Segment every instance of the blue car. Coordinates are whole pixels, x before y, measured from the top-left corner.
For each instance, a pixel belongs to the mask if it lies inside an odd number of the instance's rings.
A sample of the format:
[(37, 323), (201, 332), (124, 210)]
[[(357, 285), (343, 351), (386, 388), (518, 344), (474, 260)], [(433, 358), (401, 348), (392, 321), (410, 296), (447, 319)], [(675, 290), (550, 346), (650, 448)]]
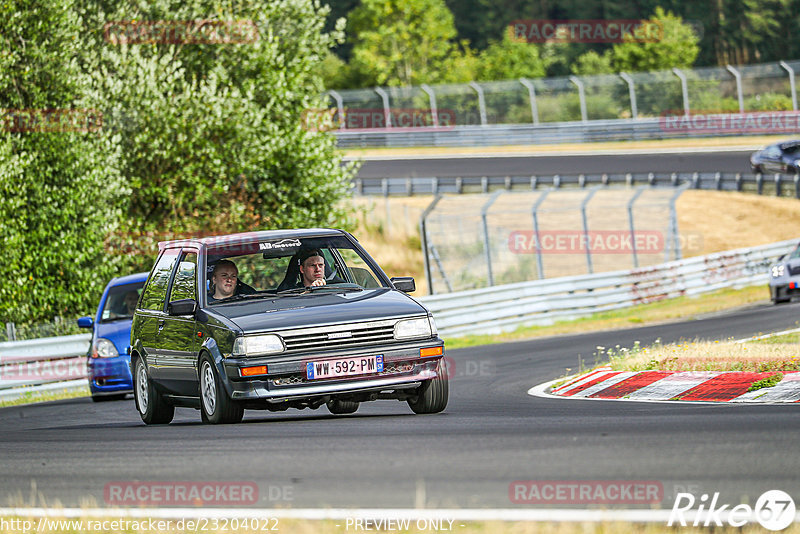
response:
[(101, 298), (95, 318), (87, 317), (78, 318), (78, 327), (92, 329), (92, 338), (88, 354), (88, 378), (93, 401), (120, 400), (133, 391), (129, 353), (130, 335), (133, 313), (137, 306), (141, 292), (149, 273), (144, 272), (112, 279), (107, 285)]

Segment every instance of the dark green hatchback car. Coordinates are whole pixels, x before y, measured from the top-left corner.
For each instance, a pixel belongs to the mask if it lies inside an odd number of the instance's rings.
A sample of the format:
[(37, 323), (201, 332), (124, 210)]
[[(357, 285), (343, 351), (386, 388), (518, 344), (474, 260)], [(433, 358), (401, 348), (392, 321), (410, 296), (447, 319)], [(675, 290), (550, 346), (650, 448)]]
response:
[(133, 319), (131, 334), (131, 364), (137, 410), (146, 424), (171, 422), (175, 407), (199, 408), (203, 421), (214, 423), (239, 422), (245, 409), (285, 410), (289, 408), (320, 408), (324, 403), (333, 414), (354, 413), (361, 402), (392, 398), (407, 402), (414, 413), (437, 413), (447, 406), (449, 387), (442, 360), (444, 348), (430, 313), (407, 293), (415, 290), (413, 277), (389, 278), (348, 232), (326, 228), (284, 231), (268, 231), (159, 243), (159, 256), (149, 276)]

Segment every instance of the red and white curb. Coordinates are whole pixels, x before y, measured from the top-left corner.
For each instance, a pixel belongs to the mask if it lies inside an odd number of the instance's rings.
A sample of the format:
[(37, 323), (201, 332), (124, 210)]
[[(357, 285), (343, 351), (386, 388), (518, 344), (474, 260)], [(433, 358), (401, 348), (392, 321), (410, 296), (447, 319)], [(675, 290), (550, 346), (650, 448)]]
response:
[(556, 397), (588, 399), (692, 402), (773, 403), (800, 403), (800, 372), (786, 372), (778, 385), (747, 392), (753, 383), (773, 376), (776, 372), (701, 372), (647, 371), (629, 372), (615, 371), (608, 367), (602, 367), (585, 374), (568, 378), (566, 382), (553, 387), (559, 381), (555, 381), (532, 388), (528, 393), (532, 395)]

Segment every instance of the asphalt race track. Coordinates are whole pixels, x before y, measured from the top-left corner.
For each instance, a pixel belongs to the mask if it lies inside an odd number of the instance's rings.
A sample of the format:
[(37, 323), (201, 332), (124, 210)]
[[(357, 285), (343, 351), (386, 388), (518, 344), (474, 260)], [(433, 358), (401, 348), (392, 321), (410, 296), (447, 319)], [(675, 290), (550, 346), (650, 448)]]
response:
[(364, 162), (357, 176), (361, 178), (385, 178), (477, 176), (499, 176), (552, 175), (556, 174), (573, 175), (582, 174), (661, 172), (751, 172), (749, 161), (750, 151), (721, 151), (717, 152), (608, 155), (558, 155), (491, 157), (452, 157), (423, 159), (412, 157), (388, 160), (372, 160)]
[(331, 416), (326, 409), (272, 413), (248, 411), (242, 425), (203, 426), (197, 411), (180, 408), (172, 425), (149, 427), (142, 424), (131, 400), (96, 404), (84, 399), (0, 409), (0, 497), (4, 505), (104, 505), (103, 489), (108, 483), (124, 481), (254, 481), (259, 487), (258, 507), (410, 507), (507, 508), (524, 507), (509, 500), (509, 484), (517, 480), (593, 480), (658, 481), (664, 486), (663, 508), (671, 508), (674, 491), (721, 492), (720, 503), (753, 502), (764, 490), (781, 489), (792, 495), (800, 495), (800, 454), (800, 406), (746, 406), (573, 400), (532, 397), (526, 393), (531, 386), (562, 376), (567, 368), (576, 369), (580, 357), (591, 365), (596, 347), (696, 338), (723, 339), (797, 327), (800, 303), (778, 306), (763, 304), (689, 321), (617, 331), (565, 336), (447, 352), (454, 362), (450, 404), (443, 414), (416, 417), (406, 405), (391, 400), (367, 404), (352, 416)]

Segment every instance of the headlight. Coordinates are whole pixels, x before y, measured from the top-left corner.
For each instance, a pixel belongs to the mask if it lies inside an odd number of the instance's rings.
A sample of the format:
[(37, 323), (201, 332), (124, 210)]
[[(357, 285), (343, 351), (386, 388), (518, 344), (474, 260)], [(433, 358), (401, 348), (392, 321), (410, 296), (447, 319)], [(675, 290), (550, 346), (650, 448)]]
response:
[(278, 335), (272, 334), (239, 337), (235, 340), (233, 348), (233, 355), (238, 356), (252, 356), (279, 353), (284, 351), (285, 347), (283, 341)]
[(785, 266), (783, 264), (779, 265), (773, 266), (771, 270), (772, 276), (774, 278), (780, 277), (784, 275), (785, 270)]
[(97, 338), (94, 342), (92, 348), (92, 358), (110, 358), (119, 356), (117, 349), (111, 341), (105, 338)]
[(438, 335), (438, 330), (434, 319), (432, 315), (428, 317), (430, 324), (432, 336), (434, 336)]
[(394, 329), (394, 338), (399, 340), (404, 339), (427, 338), (432, 337), (431, 321), (427, 317), (425, 318), (403, 320), (396, 322)]

